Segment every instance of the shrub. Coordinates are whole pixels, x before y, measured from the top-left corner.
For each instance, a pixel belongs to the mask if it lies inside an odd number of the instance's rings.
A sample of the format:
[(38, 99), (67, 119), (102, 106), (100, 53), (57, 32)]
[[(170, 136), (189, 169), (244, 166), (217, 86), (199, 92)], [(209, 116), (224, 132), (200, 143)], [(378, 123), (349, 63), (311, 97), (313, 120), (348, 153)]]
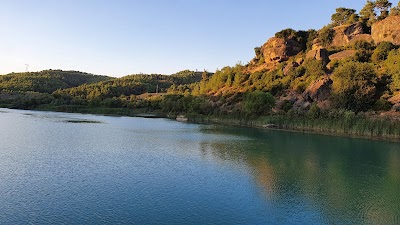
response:
[(332, 101), (335, 106), (357, 112), (361, 111), (365, 111), (369, 109), (374, 103), (374, 98), (376, 91), (376, 73), (372, 64), (366, 63), (356, 62), (350, 61), (345, 63), (344, 63), (336, 69), (332, 77), (333, 81), (333, 90)]
[(298, 77), (293, 80), (295, 81), (291, 83), (291, 86), (299, 92), (301, 92), (305, 90), (312, 82), (318, 79), (322, 76), (326, 74), (326, 69), (322, 61), (320, 61), (313, 59), (307, 59), (300, 67), (296, 68), (295, 72), (289, 75), (295, 76)]
[(245, 112), (251, 115), (258, 116), (264, 115), (270, 113), (271, 109), (275, 106), (275, 100), (273, 96), (271, 94), (267, 92), (267, 93), (260, 91), (255, 91), (246, 94), (243, 105), (243, 108)]
[(390, 102), (386, 100), (382, 99), (380, 99), (376, 101), (373, 107), (374, 110), (379, 111), (386, 111), (390, 110), (392, 106)]
[(328, 46), (332, 43), (334, 36), (335, 33), (333, 29), (328, 26), (325, 26), (320, 30), (318, 34), (318, 38), (319, 38), (323, 46)]
[(311, 118), (319, 118), (321, 114), (321, 111), (317, 104), (314, 102), (311, 106), (307, 113), (308, 117)]
[(370, 50), (374, 49), (374, 44), (370, 42), (366, 41), (359, 40), (361, 41), (357, 41), (352, 45), (353, 49), (358, 50)]
[(278, 38), (289, 39), (293, 38), (297, 36), (297, 31), (294, 30), (290, 28), (286, 28), (288, 29), (285, 29), (276, 33), (275, 32), (275, 37)]
[(391, 88), (395, 91), (400, 90), (400, 50), (398, 49), (396, 50), (391, 50), (389, 53), (387, 58), (385, 62), (385, 67), (387, 71), (388, 75), (390, 75), (392, 79), (392, 83)]
[(396, 47), (391, 43), (389, 42), (382, 42), (378, 44), (378, 45), (374, 51), (371, 57), (371, 60), (376, 63), (386, 60), (387, 57), (390, 51)]

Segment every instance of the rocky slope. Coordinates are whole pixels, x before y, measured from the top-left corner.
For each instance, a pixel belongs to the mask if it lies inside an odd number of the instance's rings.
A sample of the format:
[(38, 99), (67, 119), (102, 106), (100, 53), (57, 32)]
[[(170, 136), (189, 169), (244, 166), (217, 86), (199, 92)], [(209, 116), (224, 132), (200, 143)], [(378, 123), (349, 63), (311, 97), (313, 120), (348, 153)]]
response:
[(377, 22), (372, 25), (372, 37), (376, 44), (377, 44), (384, 41), (390, 42), (396, 45), (400, 45), (400, 16), (391, 16), (381, 21)]
[(363, 30), (362, 24), (359, 22), (348, 25), (344, 25), (336, 27), (333, 28), (334, 32), (334, 36), (330, 46), (345, 46), (349, 44), (351, 40), (356, 39), (362, 35), (366, 37), (364, 38), (368, 38), (369, 37), (364, 35), (366, 35)]

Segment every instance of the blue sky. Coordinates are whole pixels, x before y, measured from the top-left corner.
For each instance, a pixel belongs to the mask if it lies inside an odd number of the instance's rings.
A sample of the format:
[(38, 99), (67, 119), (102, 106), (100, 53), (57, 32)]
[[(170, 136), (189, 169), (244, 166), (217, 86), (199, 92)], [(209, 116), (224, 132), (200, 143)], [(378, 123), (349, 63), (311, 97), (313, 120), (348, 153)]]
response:
[(366, 0), (341, 0), (327, 1), (307, 0), (299, 1), (291, 0), (283, 1), (249, 0), (0, 0), (0, 74), (25, 71), (25, 64), (29, 64), (29, 71), (52, 69), (75, 70), (118, 77), (138, 73), (155, 73), (170, 74), (185, 69), (214, 71), (219, 68), (241, 62), (246, 63), (254, 57), (254, 47), (260, 46), (275, 33), (285, 28), (301, 29), (306, 30), (310, 28), (318, 29), (329, 23), (331, 14), (340, 6), (359, 10), (365, 5)]

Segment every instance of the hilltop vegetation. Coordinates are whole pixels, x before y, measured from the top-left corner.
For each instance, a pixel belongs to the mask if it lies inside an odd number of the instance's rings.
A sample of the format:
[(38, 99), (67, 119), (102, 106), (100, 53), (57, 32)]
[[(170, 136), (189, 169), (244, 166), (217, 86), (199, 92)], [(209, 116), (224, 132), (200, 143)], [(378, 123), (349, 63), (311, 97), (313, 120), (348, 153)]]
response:
[(202, 76), (211, 76), (212, 74), (205, 72), (195, 72), (187, 70), (170, 75), (165, 75), (155, 74), (149, 75), (143, 74), (131, 75), (120, 78), (115, 78), (103, 76), (99, 76), (72, 71), (48, 70), (46, 71), (31, 73), (16, 73), (0, 76), (0, 85), (1, 89), (0, 103), (4, 106), (13, 108), (32, 109), (42, 105), (47, 105), (50, 107), (65, 108), (70, 108), (74, 106), (97, 107), (126, 108), (133, 105), (136, 99), (143, 94), (145, 98), (152, 96), (160, 96), (171, 88), (175, 90), (181, 90), (183, 85), (188, 85), (198, 82)]
[(39, 72), (13, 73), (6, 75), (0, 76), (0, 91), (12, 91), (25, 92), (27, 91), (45, 93), (51, 93), (58, 89), (62, 89), (74, 87), (84, 84), (89, 83), (94, 83), (110, 79), (110, 77), (90, 74), (77, 71), (48, 70), (47, 70)]
[(329, 24), (319, 30), (310, 29), (298, 31), (288, 28), (278, 32), (263, 45), (255, 48), (255, 57), (248, 63), (225, 67), (215, 73), (184, 71), (171, 75), (131, 75), (120, 78), (102, 77), (79, 73), (74, 76), (66, 76), (72, 72), (54, 71), (45, 71), (37, 73), (15, 74), (0, 76), (0, 89), (4, 93), (0, 96), (3, 106), (18, 108), (35, 108), (65, 111), (102, 112), (114, 112), (129, 115), (141, 112), (151, 112), (173, 117), (179, 114), (184, 114), (193, 119), (206, 121), (215, 118), (234, 119), (247, 124), (252, 121), (262, 121), (262, 123), (273, 123), (275, 127), (346, 134), (374, 136), (400, 137), (400, 128), (398, 124), (400, 107), (400, 27), (400, 3), (394, 6), (387, 0), (368, 1), (360, 11), (341, 7), (333, 13)]

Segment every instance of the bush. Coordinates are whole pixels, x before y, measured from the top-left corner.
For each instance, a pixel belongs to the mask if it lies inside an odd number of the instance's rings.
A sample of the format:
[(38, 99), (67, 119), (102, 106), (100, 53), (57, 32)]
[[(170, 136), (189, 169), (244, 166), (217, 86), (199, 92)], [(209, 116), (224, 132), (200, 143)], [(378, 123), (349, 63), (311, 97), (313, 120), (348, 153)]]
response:
[(326, 69), (322, 61), (320, 61), (313, 59), (307, 59), (300, 67), (296, 68), (295, 72), (290, 74), (290, 75), (295, 76), (297, 76), (291, 84), (292, 87), (300, 92), (304, 91), (313, 81), (317, 80), (322, 76), (326, 74)]
[(376, 101), (373, 107), (374, 110), (379, 111), (386, 111), (390, 110), (392, 106), (390, 102), (386, 100), (382, 99), (380, 99)]
[(264, 115), (270, 113), (271, 109), (275, 106), (275, 100), (273, 96), (269, 93), (267, 93), (260, 91), (255, 91), (246, 94), (243, 104), (243, 108), (245, 113), (255, 116), (259, 116)]
[(389, 42), (382, 42), (378, 44), (378, 45), (374, 51), (371, 57), (372, 62), (378, 63), (382, 61), (386, 60), (390, 51), (396, 47), (391, 43)]
[(394, 91), (400, 90), (400, 51), (398, 48), (397, 50), (393, 50), (389, 52), (388, 56), (385, 62), (385, 67), (387, 71), (388, 75), (390, 75), (392, 79), (391, 89)]
[(332, 42), (335, 34), (334, 30), (329, 27), (330, 26), (325, 26), (320, 30), (318, 34), (318, 38), (319, 38), (323, 46), (329, 46)]
[(277, 38), (282, 38), (286, 40), (290, 39), (294, 40), (299, 43), (302, 47), (303, 51), (305, 49), (311, 49), (312, 44), (313, 40), (317, 37), (317, 33), (315, 30), (311, 29), (307, 31), (302, 30), (296, 31), (290, 28), (288, 28), (276, 33), (275, 36)]
[(343, 64), (336, 69), (332, 77), (333, 81), (333, 90), (332, 101), (336, 107), (338, 107), (354, 111), (356, 112), (369, 110), (374, 103), (374, 98), (376, 91), (376, 87), (375, 87), (377, 76), (376, 78), (376, 73), (372, 64), (349, 61)]
[(294, 30), (290, 28), (286, 28), (288, 29), (285, 29), (276, 33), (275, 32), (275, 37), (278, 38), (289, 39), (293, 38), (297, 36), (297, 31)]
[(314, 102), (311, 106), (307, 114), (309, 118), (319, 118), (321, 114), (321, 111), (317, 104)]
[(357, 41), (352, 45), (353, 49), (358, 50), (370, 50), (374, 49), (374, 44), (370, 42), (366, 41)]

